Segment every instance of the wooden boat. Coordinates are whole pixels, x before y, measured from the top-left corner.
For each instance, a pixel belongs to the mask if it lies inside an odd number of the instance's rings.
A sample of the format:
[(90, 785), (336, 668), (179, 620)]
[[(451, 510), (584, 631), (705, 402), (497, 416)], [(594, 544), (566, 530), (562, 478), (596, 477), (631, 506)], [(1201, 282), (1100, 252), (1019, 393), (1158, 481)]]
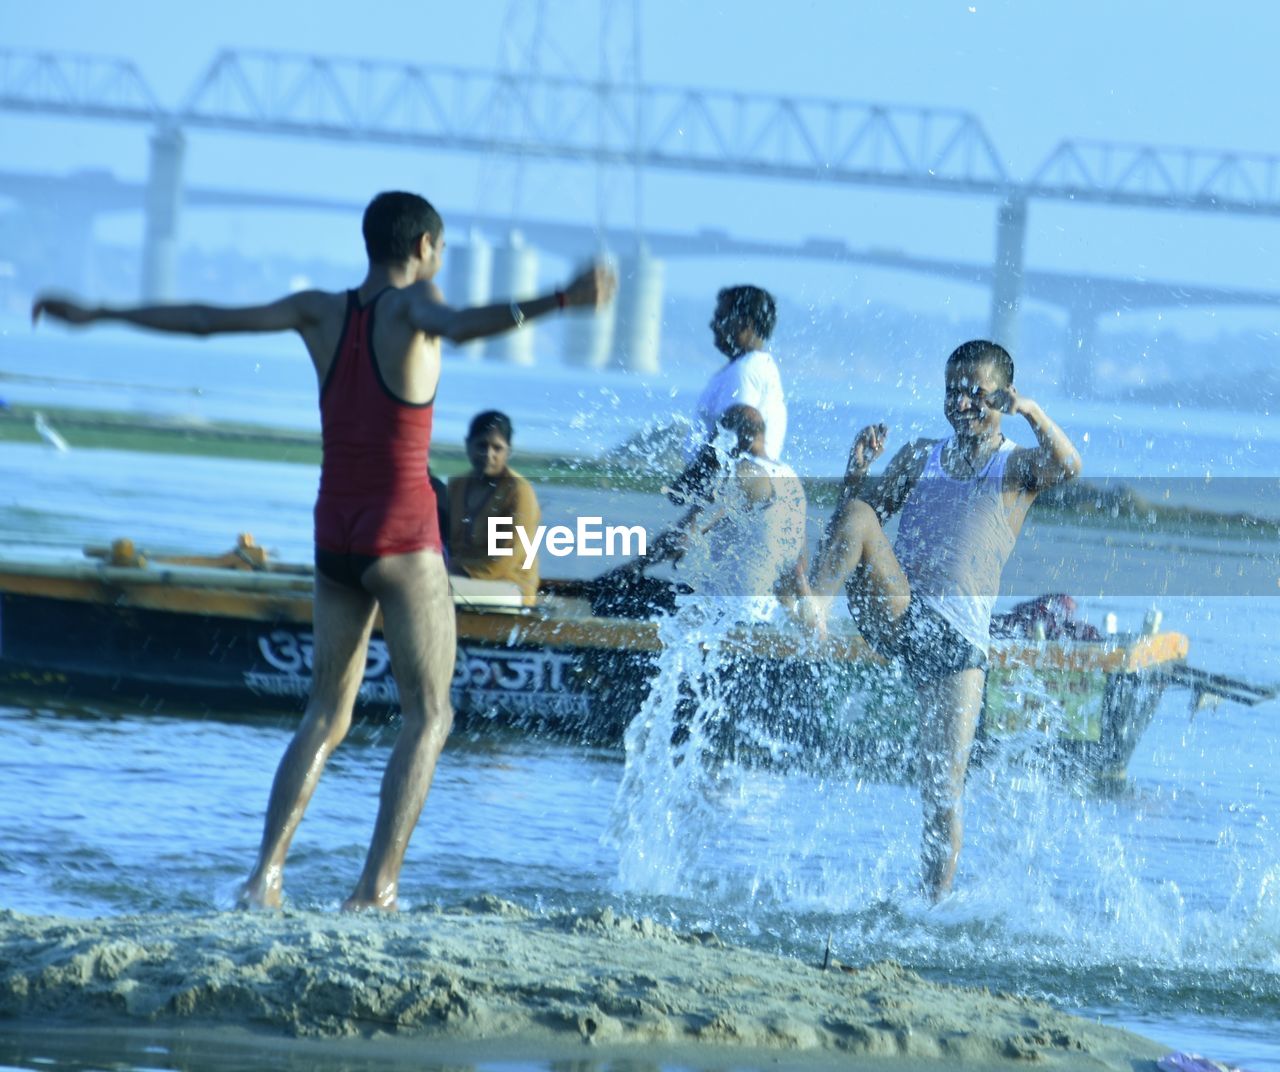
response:
[[(310, 688), (312, 568), (274, 563), (246, 536), (235, 550), (223, 556), (148, 558), (124, 539), (74, 562), (0, 561), (0, 685), (49, 695), (121, 701), (143, 711), (299, 712)], [(503, 728), (615, 747), (649, 690), (662, 644), (656, 622), (592, 615), (588, 582), (547, 581), (538, 607), (517, 607), (483, 589), (459, 584), (455, 592), (459, 646), (452, 692), (460, 730)], [(1187, 668), (1188, 637), (1175, 632), (1156, 632), (1149, 635), (1108, 637), (1099, 642), (1021, 640), (994, 646), (979, 739), (987, 750), (1014, 740), (1066, 767), (1102, 777), (1121, 777), (1166, 688), (1186, 686), (1198, 697), (1258, 703), (1275, 692)], [(724, 694), (728, 748), (859, 763), (875, 773), (904, 773), (911, 727), (903, 682), (855, 633), (836, 634), (819, 646), (802, 636), (755, 625), (738, 627), (721, 643), (720, 665), (730, 668)], [(357, 711), (368, 717), (389, 717), (398, 696), (385, 642), (374, 633)], [(752, 744), (730, 735), (748, 721), (753, 725)]]

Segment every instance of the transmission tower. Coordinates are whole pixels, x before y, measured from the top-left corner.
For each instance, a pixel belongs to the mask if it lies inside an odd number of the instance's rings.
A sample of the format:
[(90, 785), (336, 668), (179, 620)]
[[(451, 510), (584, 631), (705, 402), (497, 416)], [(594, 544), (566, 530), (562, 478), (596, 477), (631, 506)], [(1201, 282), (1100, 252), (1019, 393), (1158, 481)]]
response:
[[(611, 364), (635, 370), (656, 370), (663, 268), (643, 249), (643, 114), (640, 0), (556, 0), (510, 0), (501, 25), (496, 88), (485, 131), (493, 141), (521, 147), (517, 153), (490, 157), (480, 163), (476, 212), (506, 217), (509, 227), (494, 248), (482, 236), (472, 235), (462, 256), (454, 258), (457, 298), (475, 301), (506, 295), (525, 297), (537, 290), (537, 252), (524, 244), (520, 228), (525, 209), (595, 219), (598, 246), (581, 254), (618, 259), (621, 281), (618, 303), (599, 315), (567, 317), (561, 349), (566, 362), (591, 368)], [(593, 122), (597, 139), (617, 144), (621, 130), (626, 151), (615, 160), (597, 159), (593, 176), (578, 166), (551, 163), (536, 140), (550, 118), (569, 127), (578, 122)], [(518, 364), (533, 363), (534, 332), (528, 331), (495, 338), (482, 351), (492, 359)], [(596, 106), (584, 112), (580, 95), (567, 91), (565, 79), (597, 85)], [(630, 229), (635, 238), (621, 250), (605, 249), (605, 235)], [(582, 28), (595, 26), (595, 41), (581, 34)], [(481, 277), (491, 282), (489, 293), (483, 292)]]
[[(482, 161), (477, 184), (477, 214), (507, 215), (517, 227), (533, 195), (563, 198), (579, 186), (581, 170), (564, 168), (548, 162), (532, 139), (531, 115), (554, 115), (560, 106), (567, 124), (578, 118), (569, 113), (575, 104), (565, 93), (556, 101), (557, 88), (540, 80), (564, 77), (597, 83), (601, 98), (627, 114), (607, 117), (630, 130), (630, 164), (599, 162), (595, 165), (594, 217), (602, 232), (610, 226), (642, 226), (642, 182), (638, 158), (642, 145), (640, 0), (558, 0), (553, 7), (548, 0), (509, 0), (501, 25), (497, 61), (499, 88), (488, 111), (486, 132), (495, 140), (524, 146), (526, 151), (492, 156)], [(605, 108), (594, 107), (591, 118), (598, 140), (607, 140)], [(581, 27), (596, 26), (595, 42), (581, 33)]]

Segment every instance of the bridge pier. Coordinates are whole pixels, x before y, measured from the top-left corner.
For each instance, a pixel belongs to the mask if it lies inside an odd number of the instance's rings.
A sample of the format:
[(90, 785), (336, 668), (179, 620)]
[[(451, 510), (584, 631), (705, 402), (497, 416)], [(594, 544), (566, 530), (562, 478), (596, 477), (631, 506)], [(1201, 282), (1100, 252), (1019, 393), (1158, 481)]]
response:
[(145, 303), (169, 301), (174, 296), (177, 235), (182, 195), (182, 177), (186, 138), (178, 127), (163, 124), (155, 130), (150, 140), (150, 166), (145, 201), (145, 227), (141, 279), (141, 297)]
[(1094, 346), (1097, 313), (1091, 304), (1073, 304), (1069, 311), (1068, 331), (1063, 371), (1064, 387), (1069, 396), (1076, 398), (1091, 398), (1095, 393), (1094, 370), (1095, 353)]
[(623, 259), (619, 267), (619, 284), (616, 299), (616, 322), (611, 363), (613, 367), (640, 374), (653, 374), (660, 371), (660, 348), (665, 264), (653, 257), (644, 244), (640, 242), (632, 255)]
[[(520, 301), (536, 296), (538, 264), (536, 251), (526, 245), (522, 233), (512, 229), (504, 244), (493, 251), (491, 300), (504, 301)], [(489, 360), (528, 367), (534, 363), (535, 328), (532, 321), (521, 327), (488, 339), (484, 353)]]
[(1008, 196), (1001, 204), (998, 211), (990, 328), (991, 339), (1016, 355), (1018, 339), (1018, 316), (1022, 293), (1027, 215), (1027, 201), (1024, 194), (1015, 193)]
[[(563, 360), (567, 366), (591, 370), (599, 370), (608, 364), (616, 330), (616, 302), (610, 302), (601, 308), (592, 310), (578, 309), (567, 310), (562, 319), (564, 326), (563, 343), (564, 347)], [(609, 260), (608, 255), (602, 251), (597, 253), (595, 260)]]
[[(448, 287), (447, 298), (454, 306), (462, 308), (487, 305), (492, 301), (493, 246), (476, 231), (471, 230), (465, 245), (452, 247), (447, 256)], [(467, 360), (478, 360), (483, 356), (484, 342), (479, 340), (462, 344), (457, 350)]]

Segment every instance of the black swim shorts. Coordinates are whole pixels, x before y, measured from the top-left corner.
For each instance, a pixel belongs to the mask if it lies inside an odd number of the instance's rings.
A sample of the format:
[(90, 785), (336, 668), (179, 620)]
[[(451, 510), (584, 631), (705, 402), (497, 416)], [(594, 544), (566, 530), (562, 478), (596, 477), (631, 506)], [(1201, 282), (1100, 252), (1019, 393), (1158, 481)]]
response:
[(360, 579), (367, 568), (379, 559), (375, 556), (331, 551), (317, 546), (315, 550), (315, 568), (331, 580), (343, 586), (358, 590), (364, 590)]
[(913, 597), (905, 614), (893, 634), (874, 644), (879, 654), (901, 661), (905, 675), (918, 686), (969, 669), (988, 669), (988, 654), (965, 637), (947, 620), (932, 607)]

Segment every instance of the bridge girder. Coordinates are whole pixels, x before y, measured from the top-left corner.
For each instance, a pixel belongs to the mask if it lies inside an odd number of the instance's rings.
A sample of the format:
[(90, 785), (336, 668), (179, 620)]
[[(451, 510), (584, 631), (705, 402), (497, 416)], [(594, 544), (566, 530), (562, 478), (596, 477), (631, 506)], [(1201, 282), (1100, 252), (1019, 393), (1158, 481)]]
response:
[(204, 72), (176, 115), (181, 124), (320, 138), (417, 145), (672, 170), (742, 174), (833, 183), (886, 183), (947, 188), (970, 193), (990, 193), (1008, 182), (996, 150), (975, 116), (963, 111), (659, 86), (633, 87), (552, 75), (520, 76), (447, 67), (313, 57), (285, 53), (223, 51)]
[(1258, 215), (1280, 215), (1280, 155), (1089, 140), (1069, 140), (1059, 143), (1025, 185), (1028, 196), (1099, 203)]
[(746, 174), (797, 181), (1060, 200), (1133, 207), (1280, 216), (1280, 155), (1079, 139), (1061, 141), (1025, 182), (1010, 177), (996, 148), (975, 115), (959, 110), (660, 86), (634, 87), (559, 76), (484, 72), (451, 67), (246, 50), (220, 51), (176, 109), (164, 109), (134, 64), (124, 59), (0, 48), (0, 109), (206, 128), (255, 134), (408, 145), (715, 174)]
[(164, 110), (133, 63), (120, 59), (51, 52), (30, 52), (0, 49), (0, 107), (6, 110), (70, 115), (131, 121), (156, 122), (164, 116)]

